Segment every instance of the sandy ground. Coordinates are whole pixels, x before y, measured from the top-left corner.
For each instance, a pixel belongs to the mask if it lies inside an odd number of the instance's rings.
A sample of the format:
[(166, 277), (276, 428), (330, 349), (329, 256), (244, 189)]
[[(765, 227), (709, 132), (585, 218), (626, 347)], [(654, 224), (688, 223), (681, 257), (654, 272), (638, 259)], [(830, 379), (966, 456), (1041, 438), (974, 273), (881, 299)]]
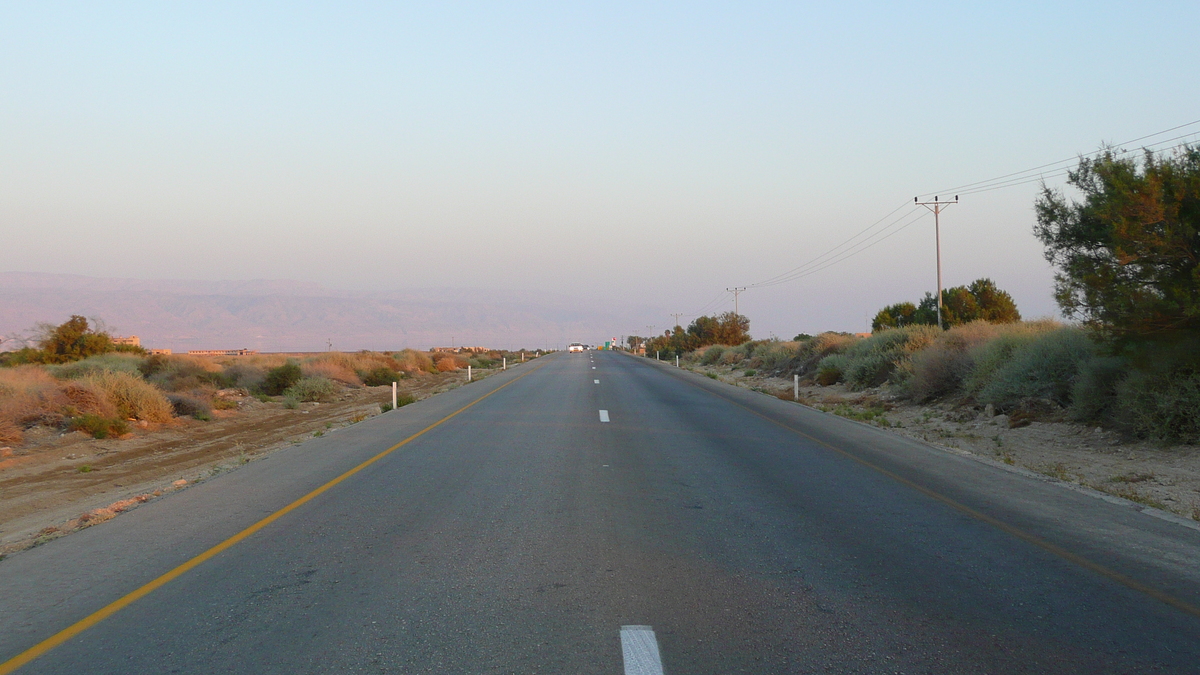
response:
[[(174, 489), (180, 489), (337, 427), (349, 425), (381, 413), (380, 403), (391, 402), (391, 386), (346, 388), (335, 402), (303, 403), (291, 410), (278, 401), (264, 402), (237, 390), (226, 390), (221, 395), (237, 402), (237, 409), (213, 412), (214, 420), (205, 422), (183, 417), (165, 425), (140, 424), (126, 437), (97, 440), (81, 432), (64, 433), (54, 428), (30, 429), (22, 446), (0, 449), (0, 557), (101, 522)], [(421, 400), (464, 384), (465, 372), (421, 376), (401, 381), (399, 390)]]
[[(1128, 439), (1115, 432), (1063, 422), (1015, 421), (986, 409), (944, 404), (919, 405), (895, 398), (886, 388), (852, 392), (841, 386), (801, 385), (799, 402), (822, 410), (875, 425), (947, 449), (1031, 470), (1057, 481), (1079, 485), (1200, 522), (1200, 446), (1170, 446)], [(688, 370), (715, 375), (722, 381), (792, 400), (794, 383), (787, 379), (744, 375), (745, 370), (687, 364)]]

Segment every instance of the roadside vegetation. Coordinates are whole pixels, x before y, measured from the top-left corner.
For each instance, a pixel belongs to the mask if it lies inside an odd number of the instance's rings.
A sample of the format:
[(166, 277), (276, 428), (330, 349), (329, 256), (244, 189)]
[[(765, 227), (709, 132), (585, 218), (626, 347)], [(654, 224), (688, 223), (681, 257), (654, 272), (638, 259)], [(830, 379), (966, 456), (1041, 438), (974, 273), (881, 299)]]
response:
[(730, 368), (729, 373), (755, 371), (778, 377), (800, 376), (805, 384), (827, 386), (841, 383), (851, 391), (882, 390), (889, 396), (918, 403), (936, 403), (1006, 415), (1011, 426), (1038, 421), (1070, 421), (1116, 430), (1131, 438), (1189, 444), (1200, 443), (1200, 149), (1187, 147), (1173, 156), (1161, 157), (1149, 152), (1139, 161), (1107, 149), (1070, 172), (1069, 183), (1079, 200), (1046, 188), (1037, 201), (1035, 234), (1046, 246), (1046, 258), (1057, 268), (1055, 294), (1065, 316), (1078, 322), (1023, 321), (1011, 297), (987, 278), (944, 291), (943, 329), (937, 328), (937, 299), (930, 293), (920, 303), (902, 302), (878, 310), (870, 337), (839, 333), (800, 335), (793, 341), (750, 341), (747, 332), (712, 335), (695, 324), (650, 341), (647, 352), (680, 353), (687, 363)]
[[(481, 371), (499, 367), (502, 358), (518, 356), (502, 352), (476, 353), (429, 353), (409, 349), (391, 352), (324, 353), (291, 355), (275, 354), (229, 357), (203, 357), (184, 355), (149, 355), (140, 348), (115, 345), (107, 333), (77, 315), (60, 326), (44, 326), (38, 345), (0, 355), (0, 445), (19, 445), (29, 429), (40, 426), (66, 431), (80, 431), (99, 438), (124, 436), (137, 427), (168, 423), (183, 417), (206, 421), (238, 408), (240, 401), (249, 395), (294, 409), (300, 403), (334, 401), (350, 388), (389, 386), (394, 381), (462, 370), (469, 366)], [(413, 401), (401, 396), (400, 405)]]

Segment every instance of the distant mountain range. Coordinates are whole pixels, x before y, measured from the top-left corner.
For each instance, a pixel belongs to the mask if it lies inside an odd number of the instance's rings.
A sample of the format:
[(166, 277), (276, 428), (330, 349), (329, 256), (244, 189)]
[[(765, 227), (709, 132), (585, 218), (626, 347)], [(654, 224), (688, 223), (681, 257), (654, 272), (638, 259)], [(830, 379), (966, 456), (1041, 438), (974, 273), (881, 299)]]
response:
[(660, 323), (661, 310), (596, 299), (531, 292), (460, 289), (426, 289), (374, 293), (331, 290), (312, 283), (284, 280), (217, 281), (122, 279), (21, 272), (0, 272), (0, 335), (23, 334), (39, 322), (60, 323), (73, 314), (102, 319), (116, 335), (139, 335), (143, 346), (176, 350), (249, 348), (264, 351), (322, 351), (331, 343), (335, 350), (422, 348), (455, 344), (511, 348), (552, 348), (573, 341), (596, 342), (651, 323)]

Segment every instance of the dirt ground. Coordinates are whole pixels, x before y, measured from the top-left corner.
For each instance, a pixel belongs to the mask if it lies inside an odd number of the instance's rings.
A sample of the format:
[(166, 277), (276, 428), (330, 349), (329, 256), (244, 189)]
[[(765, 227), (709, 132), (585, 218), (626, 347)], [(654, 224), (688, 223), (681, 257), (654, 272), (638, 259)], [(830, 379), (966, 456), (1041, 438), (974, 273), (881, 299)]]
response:
[[(181, 417), (165, 425), (136, 424), (133, 432), (121, 438), (95, 439), (81, 432), (65, 432), (49, 428), (32, 428), (21, 446), (0, 448), (0, 557), (101, 522), (171, 490), (180, 489), (335, 428), (345, 426), (381, 413), (380, 404), (391, 401), (391, 386), (345, 388), (337, 400), (326, 403), (302, 403), (290, 410), (280, 401), (263, 402), (238, 390), (223, 390), (222, 396), (238, 403), (235, 410), (214, 410), (212, 422)], [(399, 390), (421, 400), (464, 384), (465, 372), (423, 374), (400, 382)]]
[[(994, 414), (992, 410), (945, 404), (919, 405), (897, 398), (885, 389), (850, 392), (842, 385), (825, 386), (801, 385), (800, 402), (822, 410), (867, 423), (953, 451), (1021, 467), (1062, 482), (1079, 485), (1200, 522), (1200, 446), (1171, 446), (1128, 439), (1117, 433), (1066, 422), (1031, 421)], [(689, 370), (717, 376), (722, 381), (792, 400), (793, 382), (785, 379), (744, 375), (744, 370), (688, 364)]]

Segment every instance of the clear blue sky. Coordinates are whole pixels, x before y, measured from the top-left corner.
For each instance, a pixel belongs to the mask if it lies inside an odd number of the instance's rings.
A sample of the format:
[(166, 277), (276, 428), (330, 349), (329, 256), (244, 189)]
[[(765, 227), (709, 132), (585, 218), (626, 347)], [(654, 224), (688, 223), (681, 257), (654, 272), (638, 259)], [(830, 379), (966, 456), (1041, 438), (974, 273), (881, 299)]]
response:
[[(4, 3), (0, 25), (0, 269), (146, 278), (292, 278), (343, 288), (469, 287), (570, 291), (691, 313), (729, 286), (753, 284), (805, 262), (919, 194), (1009, 173), (1200, 119), (1200, 2), (1145, 3), (749, 3), (479, 3)], [(758, 337), (832, 329), (859, 330), (878, 307), (934, 290), (933, 220), (924, 220), (842, 264), (788, 284), (745, 292), (740, 303)], [(1025, 316), (1052, 315), (1051, 273), (1031, 232), (1036, 184), (972, 195), (942, 217), (946, 285), (988, 276), (1013, 293)]]

